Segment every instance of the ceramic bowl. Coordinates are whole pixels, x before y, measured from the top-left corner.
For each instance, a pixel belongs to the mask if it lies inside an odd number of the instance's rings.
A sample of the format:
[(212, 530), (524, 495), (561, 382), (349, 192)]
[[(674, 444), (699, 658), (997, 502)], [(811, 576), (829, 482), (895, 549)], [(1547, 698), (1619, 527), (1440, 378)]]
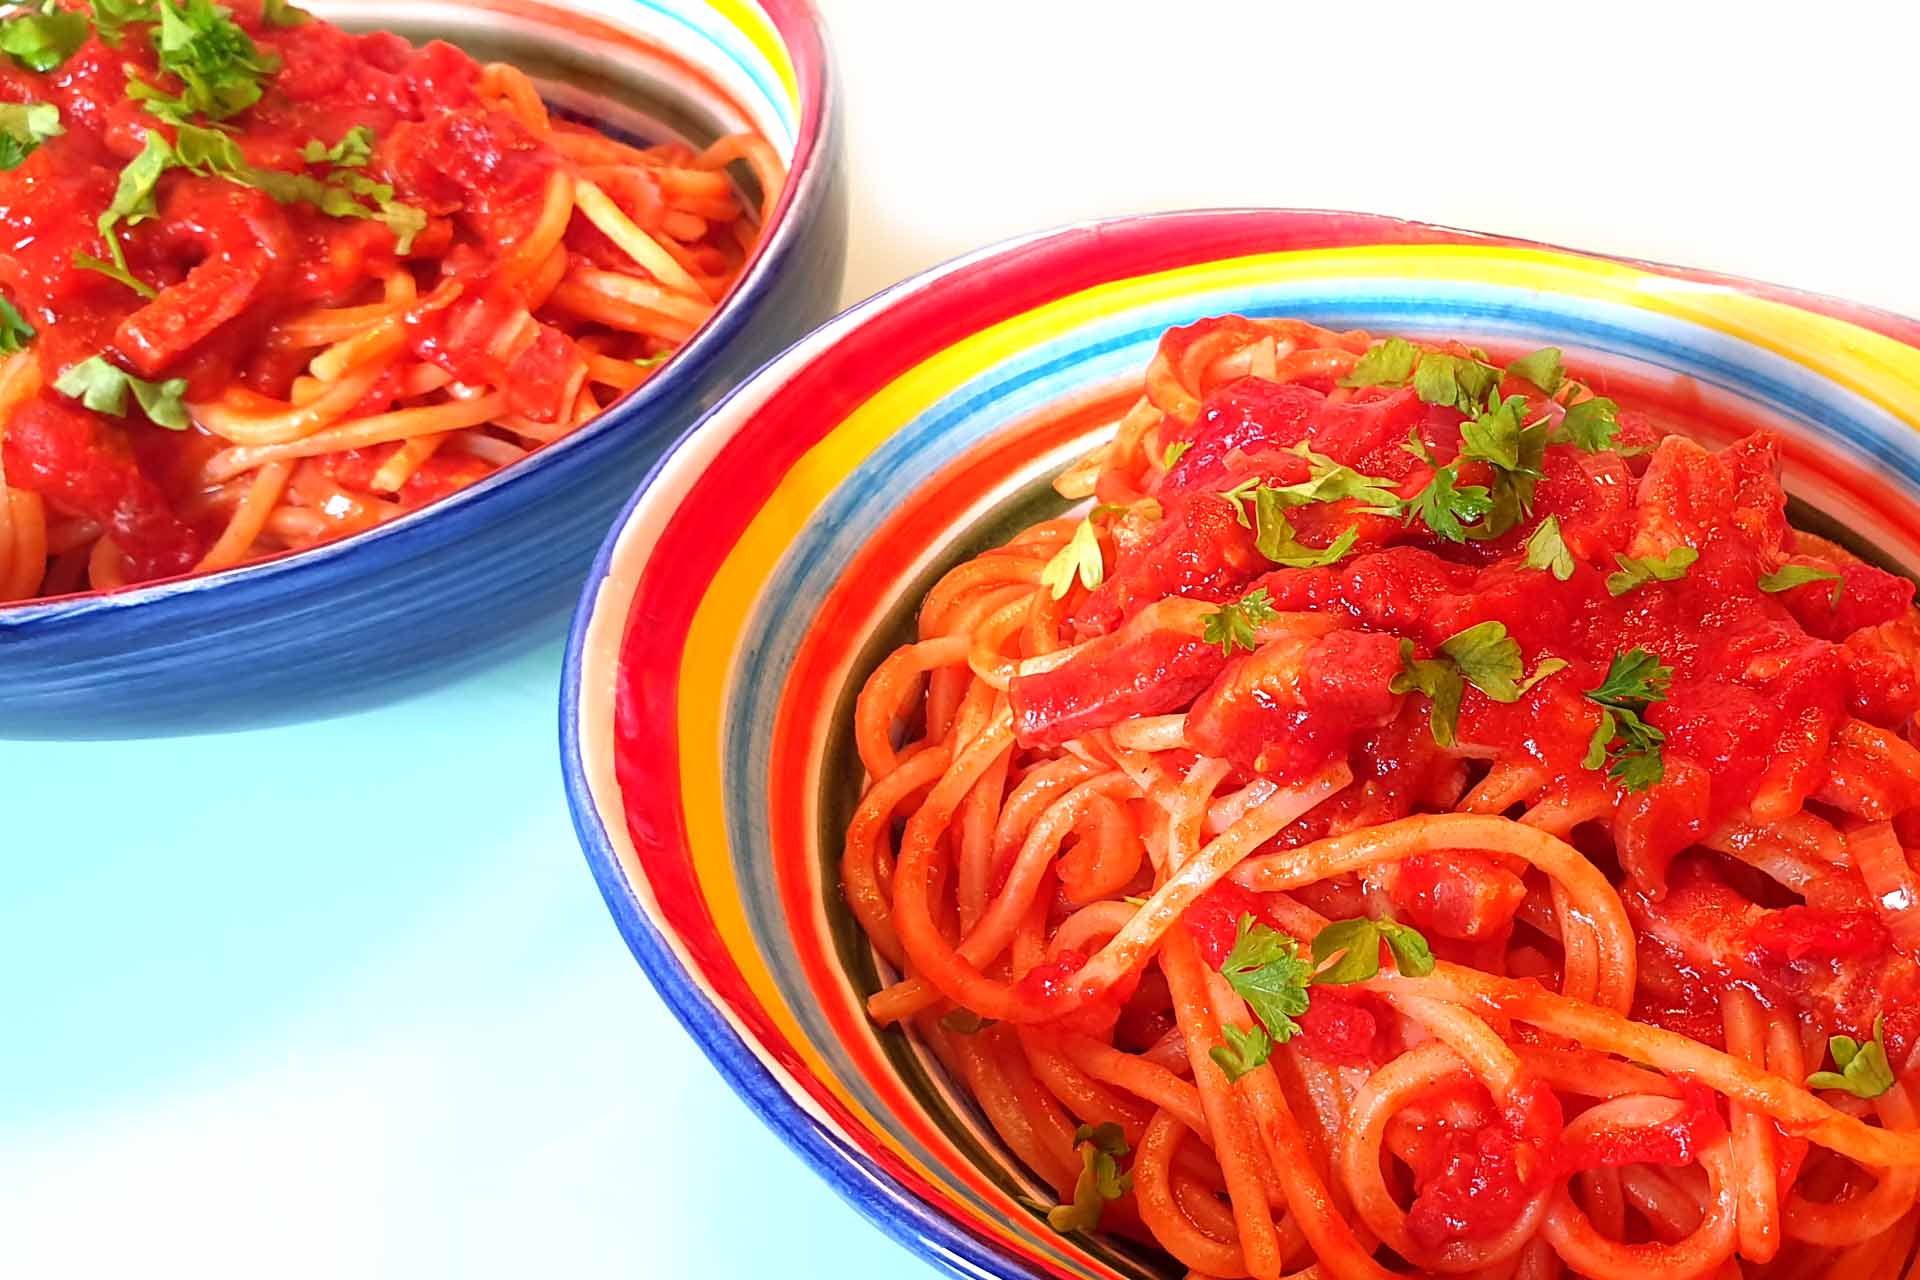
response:
[(560, 633), (561, 621), (608, 522), (664, 448), (734, 385), (835, 309), (844, 263), (846, 212), (840, 173), (838, 99), (819, 20), (805, 0), (575, 0), (550, 6), (517, 0), (337, 0), (312, 7), (350, 29), (388, 28), (414, 39), (445, 38), (484, 58), (509, 59), (530, 73), (556, 108), (635, 138), (683, 137), (696, 143), (748, 127), (768, 138), (789, 162), (790, 179), (756, 258), (716, 314), (654, 378), (581, 430), (443, 501), (370, 531), (306, 552), (206, 576), (0, 608), (0, 737), (76, 737), (177, 732), (301, 718), (346, 710), (433, 683)]
[(1241, 211), (1167, 215), (1074, 227), (968, 257), (889, 291), (819, 329), (733, 394), (655, 470), (602, 549), (574, 623), (561, 696), (563, 767), (586, 856), (630, 948), (691, 1033), (752, 1108), (864, 1214), (957, 1277), (1180, 1276), (1166, 1260), (1125, 1246), (1058, 1236), (1015, 1198), (1037, 1189), (935, 1062), (902, 1034), (877, 1031), (862, 1014), (876, 966), (837, 891), (840, 836), (862, 782), (849, 731), (854, 694), (877, 661), (908, 634), (919, 597), (943, 570), (1064, 506), (1048, 479), (1102, 436), (1128, 402), (1163, 330), (1222, 312), (1305, 317), (1328, 327), (1475, 339), (1495, 349), (1554, 344), (1610, 393), (1686, 413), (1710, 436), (1765, 424), (1783, 436), (1787, 481), (1807, 522), (1824, 521), (1897, 564), (1920, 566), (1920, 325), (1893, 316), (1745, 282), (1352, 214)]

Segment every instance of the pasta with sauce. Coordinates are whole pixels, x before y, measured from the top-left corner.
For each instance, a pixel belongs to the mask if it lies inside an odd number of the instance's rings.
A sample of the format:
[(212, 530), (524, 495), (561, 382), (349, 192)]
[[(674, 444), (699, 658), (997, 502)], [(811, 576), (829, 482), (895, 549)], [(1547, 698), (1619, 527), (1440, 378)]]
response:
[(855, 736), (868, 784), (845, 838), (843, 893), (893, 980), (868, 1000), (874, 1021), (919, 1035), (1055, 1204), (1044, 1211), (1055, 1229), (1110, 1231), (1159, 1247), (1191, 1277), (1919, 1277), (1920, 1130), (1911, 1075), (1920, 1038), (1920, 916), (1911, 851), (1920, 843), (1920, 632), (1910, 583), (1788, 525), (1773, 441), (1759, 433), (1715, 452), (1571, 378), (1551, 347), (1501, 364), (1477, 349), (1228, 316), (1169, 331), (1113, 438), (1056, 483), (1091, 513), (1041, 523), (945, 574), (920, 606), (917, 638), (881, 661), (857, 699)]
[[(392, 33), (352, 35), (276, 0), (244, 0), (232, 10), (205, 0), (97, 0), (89, 7), (1, 10), (0, 25), (0, 567), (0, 602), (222, 569), (359, 531), (471, 484), (576, 428), (647, 379), (706, 319), (740, 273), (785, 179), (778, 155), (757, 136), (728, 136), (699, 152), (679, 142), (640, 148), (551, 115), (525, 74), (433, 41), (416, 49)], [(752, 167), (763, 199), (749, 209), (726, 172), (736, 160)]]

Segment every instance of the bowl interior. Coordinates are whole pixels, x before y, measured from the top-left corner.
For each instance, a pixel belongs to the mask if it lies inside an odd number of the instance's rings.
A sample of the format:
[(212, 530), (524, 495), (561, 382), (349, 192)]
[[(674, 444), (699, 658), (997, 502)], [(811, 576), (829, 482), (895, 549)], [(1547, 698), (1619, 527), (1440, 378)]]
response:
[[(1570, 367), (1616, 398), (1682, 419), (1711, 443), (1762, 427), (1778, 432), (1798, 517), (1909, 573), (1920, 561), (1920, 357), (1897, 322), (1888, 332), (1762, 293), (1558, 251), (1478, 242), (1413, 244), (1391, 226), (1358, 243), (1307, 248), (1260, 215), (1247, 215), (1245, 249), (1169, 268), (1149, 248), (1042, 238), (908, 287), (828, 326), (751, 383), (665, 464), (609, 547), (571, 657), (589, 854), (638, 954), (716, 1061), (826, 1174), (895, 1233), (929, 1242), (959, 1275), (1183, 1275), (1164, 1258), (1120, 1244), (1056, 1236), (1018, 1198), (1046, 1195), (937, 1064), (911, 1037), (869, 1025), (861, 1001), (888, 978), (837, 894), (841, 838), (862, 784), (850, 730), (853, 699), (877, 661), (910, 634), (919, 599), (940, 573), (1026, 524), (1067, 509), (1047, 482), (1106, 433), (1131, 401), (1162, 331), (1213, 314), (1298, 316), (1332, 327), (1470, 340), (1499, 352), (1560, 345)], [(1050, 286), (1097, 247), (1109, 273), (1086, 287)], [(999, 313), (961, 297), (980, 280), (999, 296)]]

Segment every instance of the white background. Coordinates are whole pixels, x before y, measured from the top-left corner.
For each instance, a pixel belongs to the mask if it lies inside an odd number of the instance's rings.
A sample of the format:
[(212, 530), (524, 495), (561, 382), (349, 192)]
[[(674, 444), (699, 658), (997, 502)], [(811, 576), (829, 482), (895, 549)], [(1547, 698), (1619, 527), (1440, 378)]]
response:
[[(424, 699), (341, 721), (220, 738), (121, 744), (0, 744), (0, 1274), (41, 1277), (647, 1276), (647, 1280), (931, 1276), (831, 1194), (740, 1105), (671, 1020), (620, 943), (576, 851), (558, 786), (553, 733), (557, 645)], [(1756, 276), (1920, 314), (1914, 74), (1920, 23), (1880, 5), (1796, 5), (1790, 24), (1759, 5), (1548, 3), (1520, 6), (998, 0), (823, 0), (843, 72), (853, 218), (847, 301), (989, 240), (1102, 214), (1221, 204), (1316, 206), (1373, 211)]]
[(1375, 212), (1750, 276), (1920, 314), (1920, 7), (1909, 3), (1603, 3), (1596, 0), (1404, 5), (1353, 0), (963, 0), (822, 0), (845, 86), (855, 201), (849, 297), (863, 296), (903, 275), (995, 239), (1082, 218), (1210, 204), (1314, 207)]

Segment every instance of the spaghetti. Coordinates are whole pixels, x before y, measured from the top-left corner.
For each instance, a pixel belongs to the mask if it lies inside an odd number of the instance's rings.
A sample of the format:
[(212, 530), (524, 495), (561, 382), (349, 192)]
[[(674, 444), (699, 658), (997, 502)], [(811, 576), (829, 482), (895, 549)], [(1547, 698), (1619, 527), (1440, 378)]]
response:
[[(526, 76), (508, 65), (482, 65), (438, 40), (415, 49), (392, 33), (352, 35), (276, 0), (245, 0), (232, 11), (204, 0), (99, 0), (89, 7), (0, 9), (0, 601), (28, 599), (222, 569), (361, 531), (471, 484), (577, 428), (648, 379), (708, 319), (743, 269), (785, 180), (779, 156), (761, 138), (736, 134), (699, 151), (679, 142), (637, 147), (552, 115)], [(761, 200), (749, 208), (728, 173), (736, 162), (753, 173)]]
[(922, 603), (917, 637), (880, 663), (857, 699), (855, 737), (869, 783), (846, 836), (845, 897), (894, 979), (868, 1000), (875, 1021), (912, 1028), (1052, 1199), (1055, 1229), (1108, 1231), (1156, 1246), (1196, 1280), (1212, 1277), (1920, 1277), (1920, 1131), (1909, 1080), (1920, 1044), (1920, 893), (1910, 851), (1920, 842), (1920, 624), (1909, 583), (1788, 525), (1771, 439), (1761, 433), (1715, 453), (1569, 376), (1554, 348), (1499, 364), (1483, 351), (1231, 316), (1168, 332), (1114, 437), (1055, 482), (1089, 514), (1043, 522), (947, 573)]

